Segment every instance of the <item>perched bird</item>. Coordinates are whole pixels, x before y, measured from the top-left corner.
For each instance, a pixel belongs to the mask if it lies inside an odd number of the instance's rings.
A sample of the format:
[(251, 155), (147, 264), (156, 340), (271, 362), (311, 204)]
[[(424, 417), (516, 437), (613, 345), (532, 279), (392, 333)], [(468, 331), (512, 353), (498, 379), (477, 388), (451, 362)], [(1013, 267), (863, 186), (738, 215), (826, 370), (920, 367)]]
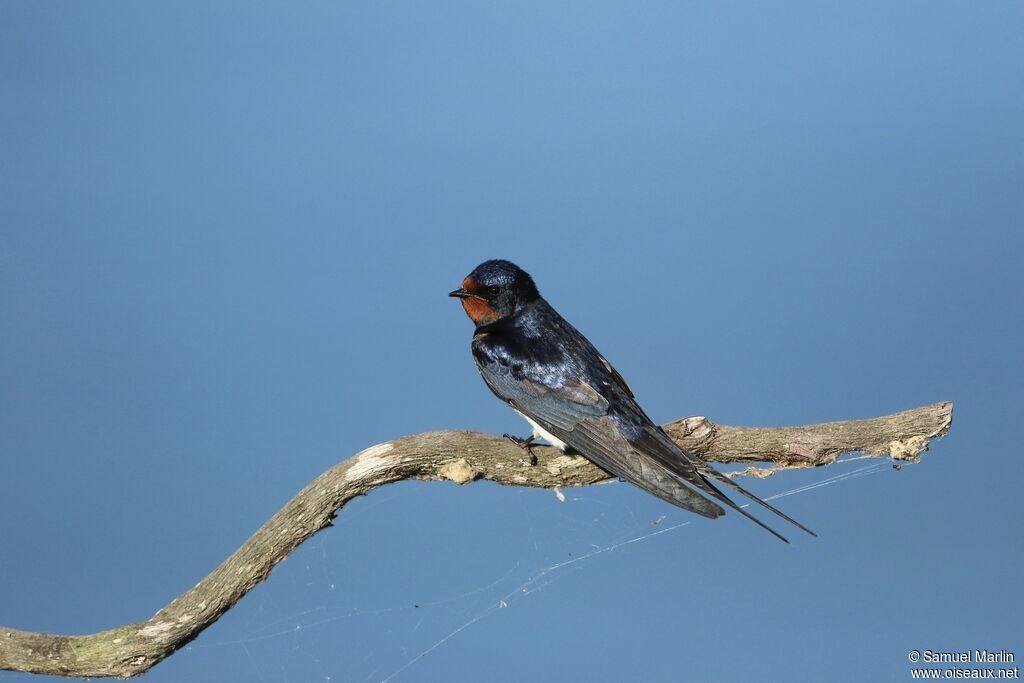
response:
[(476, 327), (471, 350), (481, 375), (492, 392), (528, 421), (534, 430), (529, 440), (506, 436), (525, 448), (540, 437), (564, 451), (571, 448), (609, 473), (629, 481), (668, 502), (709, 518), (717, 518), (726, 512), (715, 500), (736, 510), (785, 542), (789, 541), (728, 498), (710, 479), (730, 487), (810, 534), (810, 530), (746, 490), (678, 445), (644, 413), (623, 378), (583, 335), (567, 322), (539, 293), (530, 275), (508, 260), (489, 260), (477, 266), (449, 296), (457, 297)]

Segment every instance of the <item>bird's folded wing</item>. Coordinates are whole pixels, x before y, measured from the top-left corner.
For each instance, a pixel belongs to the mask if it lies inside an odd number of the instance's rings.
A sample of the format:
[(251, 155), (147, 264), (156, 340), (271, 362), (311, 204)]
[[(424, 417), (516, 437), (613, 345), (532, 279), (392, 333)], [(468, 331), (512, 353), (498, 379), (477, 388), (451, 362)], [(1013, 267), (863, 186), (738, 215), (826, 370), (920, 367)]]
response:
[(632, 446), (608, 414), (609, 401), (583, 380), (573, 379), (553, 390), (542, 383), (528, 380), (517, 382), (517, 395), (508, 399), (512, 407), (529, 416), (548, 431), (609, 473), (629, 481), (666, 501), (706, 517), (715, 518), (725, 514), (723, 509), (687, 486), (682, 477), (664, 464)]
[(628, 481), (670, 503), (709, 518), (716, 518), (724, 514), (723, 508), (688, 487), (681, 477), (648, 455), (633, 448), (616, 427), (609, 416), (583, 418), (577, 421), (570, 431), (555, 425), (545, 425), (543, 421), (538, 420), (546, 429), (600, 467), (612, 474)]

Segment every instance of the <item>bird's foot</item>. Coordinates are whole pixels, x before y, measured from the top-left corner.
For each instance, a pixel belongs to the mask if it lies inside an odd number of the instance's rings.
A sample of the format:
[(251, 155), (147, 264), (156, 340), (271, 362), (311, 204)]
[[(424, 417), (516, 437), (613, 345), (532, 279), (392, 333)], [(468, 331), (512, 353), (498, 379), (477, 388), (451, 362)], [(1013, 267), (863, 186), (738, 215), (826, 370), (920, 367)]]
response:
[(503, 434), (503, 438), (507, 439), (526, 451), (529, 457), (530, 465), (537, 465), (537, 458), (531, 448), (536, 437), (532, 436), (526, 439), (521, 438), (507, 433)]

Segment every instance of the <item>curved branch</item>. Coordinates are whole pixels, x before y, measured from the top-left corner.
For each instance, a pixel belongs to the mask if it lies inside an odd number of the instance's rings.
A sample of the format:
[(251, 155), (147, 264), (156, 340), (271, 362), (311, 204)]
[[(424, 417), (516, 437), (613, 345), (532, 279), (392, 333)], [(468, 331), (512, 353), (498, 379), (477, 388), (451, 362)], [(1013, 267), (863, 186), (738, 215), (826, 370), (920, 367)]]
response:
[[(267, 576), (295, 548), (331, 522), (337, 510), (354, 498), (386, 484), (406, 479), (449, 480), (463, 484), (480, 478), (506, 485), (541, 487), (583, 486), (609, 478), (607, 473), (580, 457), (565, 455), (550, 447), (536, 447), (537, 464), (531, 466), (522, 449), (504, 439), (470, 431), (441, 431), (408, 436), (373, 446), (329, 469), (304, 488), (219, 567), (146, 621), (84, 636), (54, 635), (26, 632), (0, 627), (0, 669), (78, 677), (129, 677), (141, 674), (196, 637)], [(952, 420), (952, 402), (943, 402), (879, 418), (787, 428), (754, 428), (717, 425), (702, 417), (677, 420), (665, 426), (668, 433), (684, 447), (706, 459), (726, 463), (769, 462), (772, 467), (753, 471), (761, 476), (781, 469), (832, 464), (841, 453), (858, 451), (917, 463), (930, 438), (946, 435)]]

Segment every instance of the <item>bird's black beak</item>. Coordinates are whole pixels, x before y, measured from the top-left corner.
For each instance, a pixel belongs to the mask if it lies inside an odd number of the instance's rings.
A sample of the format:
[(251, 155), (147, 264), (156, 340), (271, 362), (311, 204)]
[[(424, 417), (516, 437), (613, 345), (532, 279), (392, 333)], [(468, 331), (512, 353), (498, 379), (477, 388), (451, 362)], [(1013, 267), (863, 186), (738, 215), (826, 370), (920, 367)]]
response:
[(471, 298), (486, 302), (486, 299), (482, 296), (469, 291), (463, 288), (456, 289), (448, 294), (449, 297), (453, 297), (461, 299), (467, 299)]

